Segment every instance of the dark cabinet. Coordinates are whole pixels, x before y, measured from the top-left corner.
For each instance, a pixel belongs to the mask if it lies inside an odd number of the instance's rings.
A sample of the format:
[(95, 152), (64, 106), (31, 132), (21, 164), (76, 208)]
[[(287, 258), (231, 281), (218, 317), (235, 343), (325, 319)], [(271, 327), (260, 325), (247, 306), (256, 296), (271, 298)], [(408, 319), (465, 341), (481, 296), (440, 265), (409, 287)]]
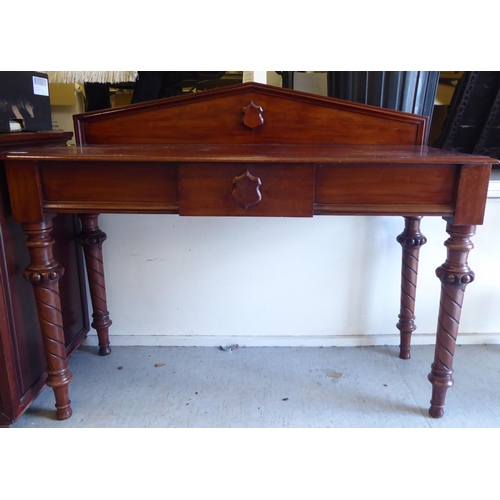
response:
[[(25, 238), (20, 225), (12, 219), (4, 166), (0, 156), (0, 426), (8, 426), (15, 422), (43, 389), (46, 376), (46, 364), (37, 313), (31, 285), (23, 279), (23, 272), (30, 260), (24, 244)], [(79, 231), (77, 219), (72, 215), (58, 215), (53, 218), (54, 235), (58, 245), (54, 250), (55, 257), (65, 267), (65, 273), (60, 282), (66, 349), (69, 356), (81, 344), (89, 330), (89, 325), (82, 253), (76, 237)], [(29, 133), (21, 132), (0, 134), (0, 153), (32, 146), (64, 145), (73, 134), (64, 132), (47, 132)]]
[(473, 154), (484, 155), (500, 159), (500, 71), (469, 71), (464, 73), (459, 81), (448, 110), (448, 114), (439, 137), (433, 145), (439, 148)]

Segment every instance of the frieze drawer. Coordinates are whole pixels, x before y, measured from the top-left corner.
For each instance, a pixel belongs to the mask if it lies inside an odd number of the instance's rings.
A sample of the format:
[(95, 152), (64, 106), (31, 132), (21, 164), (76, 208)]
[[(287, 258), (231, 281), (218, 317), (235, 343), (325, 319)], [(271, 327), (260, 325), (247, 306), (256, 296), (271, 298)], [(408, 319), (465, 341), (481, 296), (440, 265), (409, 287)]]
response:
[(180, 164), (178, 170), (179, 194), (179, 214), (185, 216), (272, 216), (295, 217), (312, 217), (314, 208), (314, 164), (265, 164), (231, 163), (215, 165), (211, 163)]

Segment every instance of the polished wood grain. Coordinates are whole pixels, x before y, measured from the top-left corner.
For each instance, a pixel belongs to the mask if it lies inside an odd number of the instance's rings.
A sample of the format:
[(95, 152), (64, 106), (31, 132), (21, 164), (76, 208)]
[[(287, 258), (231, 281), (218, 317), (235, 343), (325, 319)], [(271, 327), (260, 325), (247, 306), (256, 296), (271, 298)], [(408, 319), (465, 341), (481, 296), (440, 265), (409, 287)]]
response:
[(261, 179), (251, 174), (248, 168), (245, 172), (233, 178), (233, 189), (231, 195), (233, 199), (238, 205), (244, 209), (246, 209), (261, 202), (262, 200), (262, 194), (260, 190), (262, 185)]
[[(0, 134), (0, 344), (0, 427), (14, 424), (32, 403), (45, 386), (47, 364), (32, 286), (23, 278), (23, 273), (29, 262), (29, 256), (24, 244), (26, 237), (21, 226), (13, 220), (2, 153), (9, 151), (22, 151), (29, 147), (44, 148), (65, 144), (73, 136), (71, 132), (50, 131), (46, 132), (25, 132)], [(64, 267), (65, 272), (59, 283), (66, 353), (68, 357), (78, 348), (89, 330), (82, 252), (75, 240), (78, 230), (76, 217), (70, 214), (61, 214), (52, 218), (52, 236), (58, 243), (53, 247), (54, 259)]]
[[(491, 162), (490, 158), (459, 154), (426, 147), (402, 146), (395, 147), (366, 145), (340, 146), (310, 145), (306, 146), (260, 145), (213, 146), (197, 144), (193, 145), (155, 145), (89, 146), (77, 148), (58, 148), (7, 155), (6, 159), (15, 158), (17, 167), (12, 173), (11, 197), (14, 215), (19, 220), (42, 220), (42, 212), (136, 213), (179, 213), (180, 205), (196, 198), (199, 205), (207, 195), (212, 202), (227, 209), (228, 192), (233, 189), (233, 178), (248, 170), (262, 173), (263, 168), (272, 178), (271, 170), (280, 171), (275, 186), (286, 179), (300, 188), (301, 196), (314, 197), (314, 214), (330, 215), (355, 214), (418, 216), (426, 215), (455, 216), (459, 224), (482, 224)], [(301, 171), (297, 163), (312, 172), (315, 178), (303, 185), (302, 173), (294, 180), (295, 172)], [(253, 211), (258, 215), (276, 216), (276, 210), (267, 211), (259, 203)], [(219, 184), (217, 198), (203, 187), (205, 182)], [(189, 170), (197, 168), (193, 176), (190, 189), (185, 188)], [(240, 211), (231, 215), (249, 215), (249, 211)], [(220, 189), (220, 182), (226, 183), (225, 191)], [(284, 194), (272, 193), (282, 200)], [(31, 192), (30, 196), (25, 202), (26, 192)], [(43, 194), (38, 190), (43, 183)]]
[(27, 237), (25, 244), (29, 251), (30, 257), (30, 262), (24, 273), (25, 279), (33, 285), (34, 292), (42, 336), (47, 362), (47, 377), (46, 384), (54, 389), (58, 419), (65, 419), (72, 415), (68, 393), (68, 384), (72, 377), (67, 361), (58, 281), (64, 273), (64, 268), (53, 258), (53, 250), (54, 240), (51, 235), (52, 227), (51, 219), (47, 218), (46, 222), (36, 223), (23, 223), (23, 230)]
[(242, 123), (246, 126), (253, 130), (260, 126), (264, 124), (263, 111), (262, 107), (257, 105), (251, 101), (248, 105), (243, 107), (243, 112)]
[(474, 281), (475, 276), (468, 264), (468, 255), (473, 246), (471, 238), (475, 234), (476, 226), (458, 226), (448, 222), (446, 229), (450, 236), (445, 243), (447, 250), (447, 257), (445, 263), (436, 269), (436, 274), (441, 282), (441, 293), (436, 343), (435, 357), (431, 367), (431, 371), (428, 377), (433, 386), (430, 411), (431, 416), (438, 418), (444, 416), (444, 406), (447, 389), (453, 385), (453, 361), (466, 286)]
[(420, 225), (421, 217), (405, 217), (405, 227), (403, 231), (397, 238), (403, 250), (402, 267), (401, 295), (399, 321), (396, 326), (400, 331), (400, 359), (409, 359), (411, 356), (410, 352), (411, 344), (411, 335), (416, 328), (415, 319), (415, 308), (417, 285), (419, 257), (420, 249), (427, 241), (426, 237), (420, 232)]
[[(240, 144), (376, 144), (423, 145), (428, 126), (427, 117), (344, 101), (250, 82), (195, 94), (133, 105), (114, 110), (92, 112), (74, 116), (76, 138), (80, 145), (111, 144)], [(261, 109), (263, 124), (257, 128), (247, 127), (242, 120), (245, 108), (251, 103)]]
[(79, 236), (79, 241), (84, 250), (90, 293), (93, 311), (93, 321), (91, 325), (96, 331), (98, 336), (99, 349), (99, 353), (102, 357), (111, 353), (109, 338), (109, 328), (112, 324), (107, 307), (107, 302), (102, 249), (103, 242), (106, 240), (107, 236), (98, 226), (98, 214), (78, 214), (82, 224), (82, 229)]
[(177, 167), (164, 161), (159, 163), (142, 161), (138, 162), (129, 161), (125, 162), (108, 161), (110, 157), (102, 156), (98, 161), (82, 161), (71, 165), (71, 174), (68, 176), (68, 166), (66, 162), (52, 161), (41, 163), (41, 175), (44, 186), (44, 209), (47, 210), (53, 207), (54, 211), (72, 211), (76, 207), (94, 206), (98, 213), (111, 203), (134, 207), (144, 204), (146, 212), (155, 206), (159, 212), (169, 213), (178, 209), (178, 196)]
[[(98, 329), (101, 355), (109, 351), (108, 328), (111, 323), (106, 305), (102, 245), (105, 238), (98, 226), (98, 214), (103, 213), (175, 213), (192, 216), (310, 217), (314, 215), (388, 215), (405, 217), (405, 228), (398, 238), (403, 254), (400, 316), (398, 326), (401, 336), (401, 358), (409, 358), (411, 333), (417, 328), (414, 315), (419, 251), (426, 239), (420, 232), (420, 219), (427, 215), (446, 217), (450, 238), (447, 242), (448, 257), (438, 273), (443, 289), (435, 357), (429, 378), (433, 387), (430, 415), (442, 417), (446, 390), (451, 384), (452, 358), (463, 292), (473, 276), (466, 263), (474, 227), (483, 221), (490, 172), (494, 159), (429, 148), (423, 144), (429, 124), (426, 117), (346, 102), (258, 84), (244, 84), (219, 90), (75, 116), (78, 147), (10, 153), (6, 156), (6, 165), (14, 217), (21, 223), (29, 224), (41, 231), (48, 213), (78, 213), (83, 223), (82, 240), (88, 257), (90, 292), (94, 309), (94, 326)], [(66, 367), (62, 361), (54, 376), (67, 386)], [(56, 394), (58, 409), (66, 404), (67, 395)], [(39, 258), (32, 252), (32, 264), (41, 265)]]
[[(250, 163), (246, 164), (232, 163), (220, 165), (186, 163), (178, 166), (179, 192), (179, 214), (187, 216), (245, 216), (312, 217), (314, 209), (314, 166), (295, 164), (272, 164)], [(245, 194), (236, 194), (242, 191), (241, 181), (244, 177), (251, 183), (251, 177), (259, 179), (259, 184), (254, 180), (253, 195), (251, 186), (245, 188)], [(236, 181), (236, 190), (234, 181), (240, 177), (240, 182)], [(260, 197), (257, 194), (257, 186)]]
[(22, 161), (17, 163), (15, 168), (10, 169), (9, 176), (11, 185), (16, 185), (18, 191), (23, 196), (10, 196), (12, 210), (15, 214), (15, 219), (19, 221), (34, 222), (43, 220), (43, 213), (42, 202), (43, 196), (41, 191), (40, 176), (39, 170), (37, 164), (31, 161)]
[(150, 144), (138, 145), (125, 143), (121, 145), (93, 145), (44, 149), (30, 148), (23, 152), (6, 153), (6, 158), (13, 157), (18, 161), (22, 159), (48, 162), (52, 160), (68, 162), (65, 168), (70, 168), (70, 163), (86, 161), (92, 162), (101, 161), (122, 163), (143, 161), (149, 163), (166, 161), (171, 162), (194, 163), (198, 162), (211, 163), (231, 162), (246, 163), (304, 163), (305, 159), (309, 163), (321, 164), (325, 163), (378, 164), (433, 165), (437, 166), (454, 164), (467, 165), (483, 164), (488, 165), (497, 160), (484, 156), (476, 156), (424, 146), (402, 145), (363, 145), (311, 144), (307, 145), (295, 144), (238, 144), (232, 145), (201, 143), (189, 144)]

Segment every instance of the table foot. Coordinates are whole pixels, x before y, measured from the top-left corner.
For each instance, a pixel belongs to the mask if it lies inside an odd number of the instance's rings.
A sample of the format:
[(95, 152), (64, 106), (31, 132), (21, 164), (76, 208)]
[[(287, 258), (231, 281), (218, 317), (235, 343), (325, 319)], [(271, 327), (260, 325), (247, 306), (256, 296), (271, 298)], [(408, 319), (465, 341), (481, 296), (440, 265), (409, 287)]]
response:
[(401, 341), (399, 357), (401, 359), (410, 359), (411, 357), (411, 350), (410, 346), (404, 346), (403, 343), (410, 343), (410, 340), (404, 340), (406, 341)]
[(107, 308), (107, 303), (102, 249), (102, 245), (108, 236), (98, 227), (98, 214), (78, 214), (82, 224), (82, 230), (79, 236), (79, 241), (84, 250), (87, 273), (92, 306), (93, 310), (93, 321), (91, 325), (97, 332), (99, 345), (99, 355), (105, 356), (111, 353), (108, 329), (112, 323)]
[[(112, 351), (108, 341), (108, 344), (106, 345), (101, 345), (101, 343), (99, 343), (99, 355), (102, 356), (110, 355), (111, 351)], [(98, 334), (98, 338), (100, 338), (99, 333)], [(101, 335), (102, 337), (102, 334)]]
[[(108, 355), (112, 352), (110, 345), (108, 329), (108, 326), (111, 325), (111, 320), (109, 319), (109, 315), (101, 316), (95, 313), (93, 315), (94, 321), (90, 324), (97, 331), (99, 350), (99, 355), (104, 356)], [(105, 327), (102, 328), (98, 325), (105, 323)]]
[(468, 265), (468, 255), (473, 246), (471, 238), (475, 233), (475, 226), (456, 226), (448, 222), (446, 229), (450, 237), (445, 243), (447, 250), (447, 258), (444, 264), (436, 269), (436, 274), (441, 282), (441, 293), (436, 340), (435, 355), (428, 378), (432, 385), (431, 405), (429, 412), (432, 417), (439, 418), (443, 416), (446, 393), (449, 387), (453, 386), (453, 361), (462, 307), (466, 286), (474, 280), (474, 274)]
[(452, 370), (440, 370), (438, 366), (433, 363), (431, 367), (431, 372), (428, 377), (429, 380), (432, 384), (432, 395), (430, 403), (429, 414), (434, 418), (441, 418), (444, 414), (445, 399), (448, 388), (453, 385)]
[(396, 326), (400, 331), (400, 359), (410, 359), (411, 355), (410, 349), (412, 332), (416, 329), (414, 312), (415, 305), (418, 271), (419, 255), (420, 247), (427, 242), (425, 236), (420, 233), (420, 223), (421, 217), (404, 217), (405, 221), (405, 227), (403, 232), (396, 238), (402, 247), (401, 293), (400, 311), (399, 320)]
[[(59, 420), (64, 420), (69, 418), (72, 414), (72, 410), (70, 404), (69, 396), (67, 390), (67, 386), (65, 387), (54, 387), (54, 392), (56, 399), (56, 418)], [(61, 403), (58, 402), (61, 401)]]
[(434, 418), (440, 418), (444, 416), (444, 406), (431, 405), (431, 406), (429, 409), (429, 415)]

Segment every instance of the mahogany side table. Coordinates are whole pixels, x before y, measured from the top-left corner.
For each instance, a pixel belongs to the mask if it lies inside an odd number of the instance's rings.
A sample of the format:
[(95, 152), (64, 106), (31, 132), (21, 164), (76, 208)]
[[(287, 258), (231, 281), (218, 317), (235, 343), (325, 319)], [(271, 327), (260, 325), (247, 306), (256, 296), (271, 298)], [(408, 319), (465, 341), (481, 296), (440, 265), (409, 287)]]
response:
[(101, 356), (111, 353), (108, 332), (111, 322), (107, 308), (102, 245), (107, 236), (99, 229), (98, 216), (102, 213), (160, 213), (184, 216), (287, 217), (338, 216), (344, 215), (401, 216), (405, 222), (403, 231), (397, 238), (403, 249), (401, 308), (397, 327), (401, 333), (400, 357), (409, 359), (411, 334), (415, 327), (414, 314), (419, 248), (426, 242), (418, 227), (423, 216), (439, 216), (446, 220), (446, 260), (435, 271), (442, 285), (434, 360), (428, 377), (432, 385), (430, 416), (443, 416), (446, 391), (453, 383), (453, 360), (465, 287), (475, 279), (467, 261), (476, 225), (482, 225), (491, 166), (499, 160), (428, 148), (424, 144), (429, 119), (424, 117), (254, 83), (74, 116), (78, 147), (10, 152), (5, 158), (13, 215), (22, 226), (31, 260), (23, 275), (33, 286), (48, 365), (47, 385), (54, 389), (58, 419), (66, 419), (72, 414), (68, 389), (71, 377), (65, 349), (58, 282), (65, 271), (53, 254), (50, 213), (78, 214), (82, 224), (81, 240), (85, 253), (93, 312), (93, 327), (97, 330)]

